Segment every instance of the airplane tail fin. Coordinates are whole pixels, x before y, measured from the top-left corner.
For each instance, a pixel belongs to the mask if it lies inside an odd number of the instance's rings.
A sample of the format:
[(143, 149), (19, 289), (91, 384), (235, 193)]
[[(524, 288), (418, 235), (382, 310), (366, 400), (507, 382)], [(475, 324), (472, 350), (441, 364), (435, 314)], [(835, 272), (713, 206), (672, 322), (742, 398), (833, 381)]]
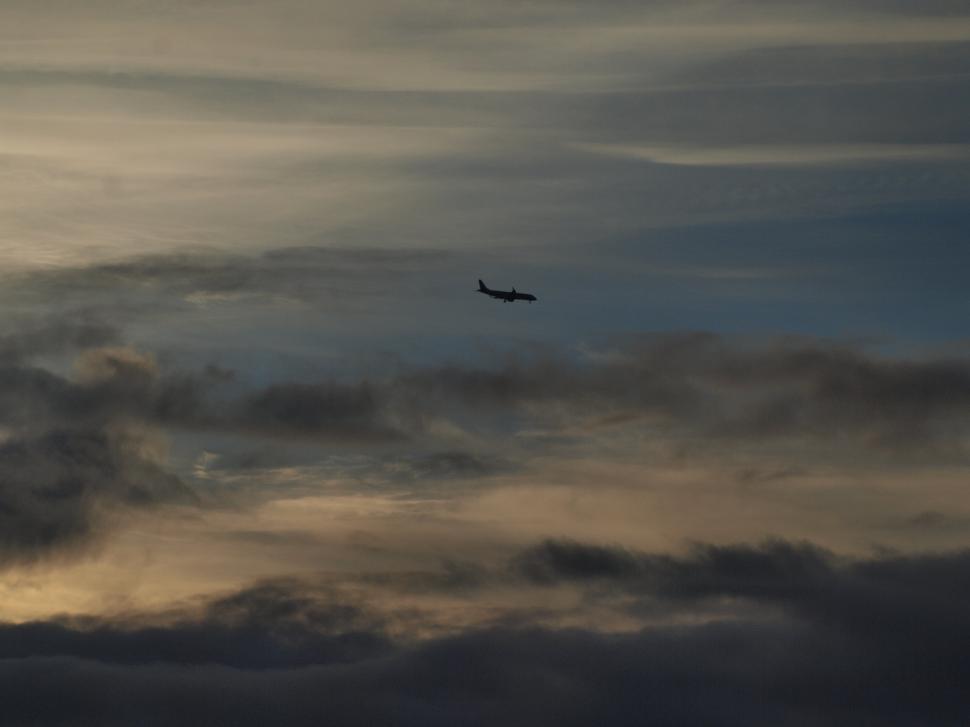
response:
[(483, 292), (487, 291), (487, 287), (480, 278), (478, 281), (479, 285), (479, 292)]

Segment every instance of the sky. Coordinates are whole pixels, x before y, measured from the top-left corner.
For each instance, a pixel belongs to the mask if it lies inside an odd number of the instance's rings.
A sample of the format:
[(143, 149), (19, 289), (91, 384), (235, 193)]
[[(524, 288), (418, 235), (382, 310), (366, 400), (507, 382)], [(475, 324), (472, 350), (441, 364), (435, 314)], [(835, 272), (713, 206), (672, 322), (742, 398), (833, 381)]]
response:
[[(956, 0), (642, 0), (362, 0), (97, 0), (0, 3), (0, 536), (0, 691), (8, 724), (569, 725), (962, 725), (969, 714), (970, 572), (970, 297), (970, 9)], [(475, 293), (478, 280), (539, 298), (510, 305)]]

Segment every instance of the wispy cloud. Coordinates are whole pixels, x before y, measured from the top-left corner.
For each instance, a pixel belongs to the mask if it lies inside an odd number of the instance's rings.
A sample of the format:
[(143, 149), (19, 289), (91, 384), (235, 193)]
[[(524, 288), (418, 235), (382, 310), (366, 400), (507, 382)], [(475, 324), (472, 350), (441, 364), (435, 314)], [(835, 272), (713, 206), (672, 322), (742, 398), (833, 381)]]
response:
[(671, 146), (643, 147), (618, 145), (576, 144), (576, 148), (585, 151), (658, 163), (691, 166), (750, 166), (773, 165), (781, 166), (855, 164), (870, 162), (941, 161), (961, 162), (970, 157), (970, 145), (918, 145), (844, 144), (779, 146), (770, 144), (735, 147), (705, 147)]

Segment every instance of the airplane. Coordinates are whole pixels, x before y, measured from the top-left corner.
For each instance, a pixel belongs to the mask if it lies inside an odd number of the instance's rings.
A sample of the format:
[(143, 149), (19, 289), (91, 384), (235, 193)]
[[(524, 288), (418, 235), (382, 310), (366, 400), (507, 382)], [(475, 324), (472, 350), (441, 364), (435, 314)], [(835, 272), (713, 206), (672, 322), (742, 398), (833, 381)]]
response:
[(478, 279), (479, 287), (476, 292), (482, 293), (494, 298), (503, 300), (503, 302), (513, 302), (516, 300), (524, 300), (532, 302), (537, 300), (536, 296), (526, 293), (519, 293), (514, 288), (510, 291), (502, 291), (489, 289), (480, 278)]

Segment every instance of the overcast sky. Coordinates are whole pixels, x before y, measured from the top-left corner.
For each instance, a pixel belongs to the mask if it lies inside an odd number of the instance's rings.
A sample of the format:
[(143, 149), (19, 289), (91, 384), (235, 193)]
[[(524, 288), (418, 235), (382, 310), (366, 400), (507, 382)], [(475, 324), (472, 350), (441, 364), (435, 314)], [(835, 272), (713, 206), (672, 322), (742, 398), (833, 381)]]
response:
[[(970, 9), (955, 0), (662, 1), (480, 0), (163, 0), (3, 1), (0, 8), (0, 690), (10, 724), (691, 725), (966, 724), (970, 575), (970, 296)], [(536, 294), (538, 302), (506, 304), (473, 293), (478, 283)]]

